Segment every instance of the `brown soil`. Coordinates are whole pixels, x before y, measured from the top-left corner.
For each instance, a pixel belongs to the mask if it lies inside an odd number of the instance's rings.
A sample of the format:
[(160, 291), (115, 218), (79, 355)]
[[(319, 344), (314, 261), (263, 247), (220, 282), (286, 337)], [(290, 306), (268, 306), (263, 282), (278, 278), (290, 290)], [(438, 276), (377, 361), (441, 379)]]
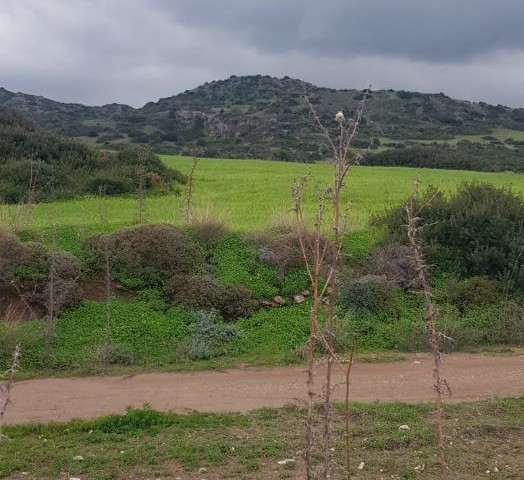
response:
[[(75, 418), (90, 418), (111, 413), (123, 413), (127, 406), (139, 407), (147, 403), (156, 409), (180, 412), (196, 411), (209, 412), (243, 412), (263, 407), (280, 407), (290, 403), (304, 401), (306, 390), (304, 368), (299, 366), (274, 368), (255, 368), (185, 373), (154, 373), (129, 376), (94, 377), (30, 380), (17, 382), (12, 391), (12, 401), (5, 415), (6, 423), (65, 421)], [(454, 395), (447, 401), (475, 400), (483, 398), (519, 396), (524, 395), (524, 355), (500, 356), (455, 354), (444, 357), (443, 370)], [(351, 378), (351, 401), (385, 401), (418, 402), (431, 401), (433, 397), (432, 380), (432, 361), (428, 355), (416, 354), (404, 361), (378, 364), (355, 363)], [(335, 393), (335, 399), (342, 400), (345, 392), (341, 386)], [(335, 382), (342, 382), (344, 372), (340, 367), (337, 371)]]

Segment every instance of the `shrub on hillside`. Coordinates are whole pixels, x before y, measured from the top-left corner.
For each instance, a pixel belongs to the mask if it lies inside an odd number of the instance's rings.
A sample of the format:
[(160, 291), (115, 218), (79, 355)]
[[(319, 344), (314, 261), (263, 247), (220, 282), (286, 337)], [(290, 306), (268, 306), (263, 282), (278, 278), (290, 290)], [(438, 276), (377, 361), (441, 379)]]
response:
[(394, 306), (395, 296), (395, 291), (385, 276), (373, 275), (365, 275), (354, 280), (352, 279), (347, 281), (341, 286), (340, 293), (340, 301), (347, 307), (356, 310), (367, 310), (373, 312), (378, 312), (389, 309)]
[(123, 229), (110, 235), (102, 234), (95, 234), (88, 239), (86, 247), (91, 265), (99, 268), (103, 266), (105, 252), (109, 252), (113, 266), (113, 273), (117, 280), (144, 287), (157, 287), (176, 275), (186, 275), (199, 269), (203, 262), (202, 253), (197, 244), (182, 230), (170, 224), (156, 224)]
[(198, 216), (193, 218), (190, 224), (191, 229), (195, 234), (199, 241), (205, 244), (209, 244), (217, 242), (225, 238), (228, 233), (228, 228), (224, 221), (219, 218), (213, 218), (209, 216)]
[[(428, 263), (432, 271), (453, 272), (464, 278), (475, 276), (486, 276), (500, 281), (516, 294), (524, 291), (524, 263), (521, 258), (524, 247), (524, 201), (522, 197), (506, 188), (498, 188), (490, 184), (471, 183), (462, 185), (454, 196), (447, 198), (441, 194), (434, 195), (432, 190), (418, 200), (419, 206), (423, 205), (431, 195), (431, 202), (421, 210), (419, 225), (426, 225), (420, 232), (419, 238)], [(404, 206), (399, 206), (388, 213), (384, 218), (389, 232), (389, 241), (406, 243), (406, 220)]]
[(232, 285), (223, 292), (219, 307), (219, 310), (224, 320), (229, 321), (235, 320), (241, 317), (245, 318), (251, 316), (257, 307), (257, 302), (253, 300), (251, 291), (240, 285)]
[(50, 252), (41, 244), (33, 242), (22, 242), (15, 236), (5, 231), (0, 229), (0, 289), (5, 292), (7, 299), (22, 296), (35, 312), (42, 315), (51, 311), (55, 315), (79, 301), (79, 287), (77, 282), (80, 272), (79, 261), (73, 256), (64, 252)]
[(190, 328), (190, 337), (181, 347), (181, 353), (189, 358), (193, 360), (204, 360), (224, 354), (227, 344), (237, 339), (241, 336), (240, 330), (234, 325), (227, 325), (222, 323), (215, 312), (210, 312), (198, 311), (195, 322)]
[[(295, 269), (305, 268), (304, 256), (300, 241), (296, 233), (290, 233), (263, 240), (260, 250), (260, 257), (261, 261), (277, 268), (281, 275), (285, 274)], [(314, 239), (313, 234), (305, 234), (303, 242), (306, 254), (309, 260), (313, 259)], [(320, 238), (320, 248), (323, 249), (326, 245), (327, 240), (323, 237)], [(330, 255), (329, 246), (327, 246), (328, 250), (324, 263), (329, 263)]]
[(451, 282), (447, 287), (449, 301), (462, 313), (472, 307), (499, 303), (503, 298), (501, 286), (497, 281), (481, 276), (475, 276), (459, 282)]
[(392, 243), (376, 248), (373, 252), (369, 260), (367, 269), (372, 274), (386, 277), (388, 281), (404, 289), (410, 288), (413, 284), (416, 278), (416, 265), (409, 247), (398, 243)]
[(166, 285), (166, 294), (169, 301), (178, 304), (202, 310), (211, 310), (221, 304), (223, 293), (222, 289), (212, 277), (205, 275), (192, 274), (194, 275), (176, 275), (169, 280)]

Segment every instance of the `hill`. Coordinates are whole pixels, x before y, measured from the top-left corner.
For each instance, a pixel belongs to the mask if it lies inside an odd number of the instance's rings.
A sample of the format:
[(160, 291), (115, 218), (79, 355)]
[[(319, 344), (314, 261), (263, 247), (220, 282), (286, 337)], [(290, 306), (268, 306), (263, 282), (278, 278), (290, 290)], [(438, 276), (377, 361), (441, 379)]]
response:
[[(157, 152), (187, 153), (196, 147), (204, 151), (206, 156), (263, 158), (285, 160), (311, 161), (329, 155), (329, 150), (311, 118), (302, 98), (306, 93), (324, 123), (330, 124), (336, 111), (342, 110), (350, 114), (362, 97), (362, 90), (321, 88), (305, 82), (287, 77), (281, 79), (257, 75), (210, 82), (191, 90), (135, 108), (126, 105), (112, 104), (97, 107), (56, 102), (43, 97), (10, 92), (0, 87), (0, 104), (24, 112), (41, 126), (106, 147), (124, 143), (147, 144)], [(387, 90), (371, 91), (367, 103), (357, 146), (380, 150), (434, 142), (450, 144), (453, 148), (458, 141), (464, 140), (490, 147), (497, 146), (518, 151), (519, 164), (524, 165), (522, 146), (524, 139), (524, 110), (452, 99), (442, 93), (434, 94)]]
[[(67, 138), (35, 126), (21, 114), (6, 108), (0, 107), (0, 201), (11, 203), (40, 201), (74, 197), (83, 194), (97, 194), (101, 189), (107, 194), (121, 194), (135, 192), (138, 182), (142, 182), (145, 189), (170, 189), (174, 181), (182, 182), (185, 178), (174, 170), (167, 167), (150, 150), (125, 149), (115, 153), (101, 152), (75, 139)], [(144, 173), (143, 181), (137, 178), (139, 162)]]

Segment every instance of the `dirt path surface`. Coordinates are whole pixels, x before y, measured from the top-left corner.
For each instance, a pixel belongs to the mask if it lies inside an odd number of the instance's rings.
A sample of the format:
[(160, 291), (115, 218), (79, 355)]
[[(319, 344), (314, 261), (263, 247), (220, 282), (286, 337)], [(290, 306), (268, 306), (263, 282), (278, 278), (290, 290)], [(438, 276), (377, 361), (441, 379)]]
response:
[[(255, 368), (187, 373), (154, 373), (131, 376), (93, 377), (30, 380), (17, 382), (12, 389), (12, 401), (5, 415), (6, 423), (65, 421), (75, 418), (91, 418), (105, 414), (125, 412), (126, 406), (139, 407), (147, 403), (156, 409), (180, 412), (198, 411), (207, 412), (243, 412), (263, 407), (279, 407), (305, 399), (305, 370), (300, 366), (275, 368)], [(498, 356), (455, 354), (444, 357), (443, 371), (454, 394), (450, 401), (475, 400), (483, 398), (517, 396), (524, 395), (524, 355)], [(351, 400), (356, 401), (400, 401), (413, 403), (432, 399), (432, 362), (428, 355), (412, 355), (405, 361), (376, 364), (354, 364), (351, 378)], [(335, 393), (335, 398), (342, 401), (344, 393), (342, 386)], [(342, 381), (343, 371), (337, 367), (336, 381)]]

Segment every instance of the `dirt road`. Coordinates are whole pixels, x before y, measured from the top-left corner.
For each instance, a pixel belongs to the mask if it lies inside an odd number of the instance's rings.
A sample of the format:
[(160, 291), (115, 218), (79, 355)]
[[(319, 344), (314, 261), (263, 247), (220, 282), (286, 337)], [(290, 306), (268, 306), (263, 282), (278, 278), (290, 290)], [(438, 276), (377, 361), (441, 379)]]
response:
[[(242, 412), (263, 407), (278, 407), (305, 399), (305, 373), (302, 366), (275, 368), (254, 368), (192, 373), (161, 373), (141, 374), (129, 377), (120, 376), (30, 380), (17, 382), (12, 391), (12, 401), (5, 415), (5, 423), (64, 421), (74, 418), (91, 418), (105, 414), (123, 412), (126, 406), (139, 407), (147, 403), (156, 409), (186, 412), (194, 410), (206, 412)], [(498, 356), (455, 354), (444, 357), (443, 371), (453, 392), (452, 401), (524, 395), (524, 355)], [(432, 361), (427, 355), (412, 355), (406, 361), (376, 364), (355, 364), (352, 371), (351, 384), (351, 399), (355, 401), (395, 401), (412, 402), (427, 401), (433, 399), (432, 380)], [(335, 398), (341, 400), (345, 394), (341, 387), (335, 394)], [(336, 382), (342, 381), (344, 371), (337, 369)]]

